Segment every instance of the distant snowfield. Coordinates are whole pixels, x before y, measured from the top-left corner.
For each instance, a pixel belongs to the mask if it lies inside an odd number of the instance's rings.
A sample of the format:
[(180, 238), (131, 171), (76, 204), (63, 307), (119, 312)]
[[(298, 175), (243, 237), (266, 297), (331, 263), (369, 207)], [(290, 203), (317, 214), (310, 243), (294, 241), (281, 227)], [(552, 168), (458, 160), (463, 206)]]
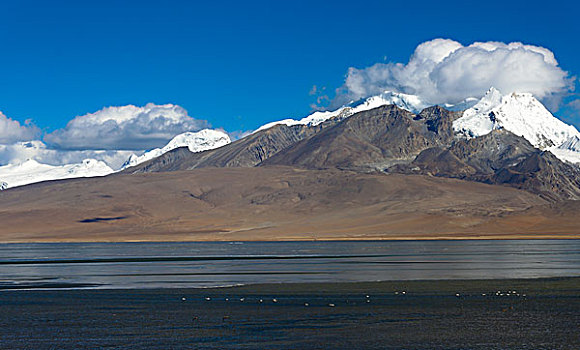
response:
[(29, 160), (20, 164), (13, 164), (0, 167), (0, 182), (5, 183), (5, 188), (10, 188), (38, 182), (50, 180), (75, 178), (84, 177), (89, 177), (104, 176), (115, 172), (108, 165), (103, 162), (92, 159), (88, 159), (79, 164), (70, 164), (59, 166), (55, 166), (39, 163), (34, 160)]
[[(204, 129), (198, 132), (188, 132), (175, 136), (165, 147), (151, 150), (139, 156), (131, 154), (122, 165), (113, 167), (104, 160), (85, 159), (78, 163), (55, 165), (41, 163), (32, 158), (36, 155), (46, 151), (44, 144), (39, 141), (30, 142), (23, 146), (30, 158), (23, 162), (0, 166), (0, 190), (44, 181), (84, 177), (91, 177), (104, 176), (147, 161), (179, 147), (188, 147), (191, 152), (198, 152), (223, 146), (231, 142), (230, 138), (224, 131)], [(112, 159), (125, 155), (128, 151), (117, 151), (121, 154), (102, 153), (105, 159)]]
[[(447, 104), (443, 107), (453, 110), (464, 110), (463, 116), (452, 124), (458, 138), (471, 138), (485, 135), (496, 129), (505, 129), (528, 140), (531, 144), (540, 149), (551, 152), (563, 161), (580, 164), (580, 134), (574, 126), (565, 123), (554, 116), (533, 96), (527, 93), (511, 93), (505, 95), (492, 87), (481, 99), (469, 98), (455, 105)], [(104, 176), (150, 160), (179, 147), (188, 147), (191, 152), (199, 152), (225, 146), (232, 141), (224, 131), (206, 129), (196, 132), (188, 132), (175, 136), (166, 146), (137, 154), (125, 151), (79, 151), (71, 157), (65, 157), (54, 150), (48, 150), (41, 141), (33, 141), (5, 147), (14, 147), (13, 153), (21, 153), (28, 158), (23, 162), (13, 162), (0, 167), (0, 189), (15, 187), (42, 181), (80, 177)], [(386, 91), (380, 94), (361, 101), (353, 102), (334, 111), (317, 111), (301, 119), (285, 119), (268, 123), (258, 128), (254, 132), (265, 130), (277, 125), (302, 125), (315, 126), (331, 118), (347, 118), (356, 113), (392, 104), (416, 114), (430, 105), (416, 96)], [(36, 158), (42, 155), (43, 159), (53, 159), (52, 163), (65, 160), (78, 158), (83, 153), (97, 158), (90, 158), (77, 162), (58, 164), (50, 164), (39, 162)]]

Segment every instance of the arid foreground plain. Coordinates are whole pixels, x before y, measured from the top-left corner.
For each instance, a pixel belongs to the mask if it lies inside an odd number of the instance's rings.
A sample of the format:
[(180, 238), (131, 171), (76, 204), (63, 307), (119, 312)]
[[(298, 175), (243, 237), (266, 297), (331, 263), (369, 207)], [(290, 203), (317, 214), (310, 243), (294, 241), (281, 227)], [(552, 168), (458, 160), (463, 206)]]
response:
[(368, 174), (339, 170), (311, 170), (274, 166), (251, 168), (210, 168), (161, 173), (139, 174), (122, 174), (99, 178), (46, 182), (0, 192), (0, 241), (9, 242), (142, 241), (312, 240), (532, 238), (580, 238), (580, 222), (577, 218), (580, 202), (574, 201), (553, 203), (529, 192), (509, 187), (420, 175)]

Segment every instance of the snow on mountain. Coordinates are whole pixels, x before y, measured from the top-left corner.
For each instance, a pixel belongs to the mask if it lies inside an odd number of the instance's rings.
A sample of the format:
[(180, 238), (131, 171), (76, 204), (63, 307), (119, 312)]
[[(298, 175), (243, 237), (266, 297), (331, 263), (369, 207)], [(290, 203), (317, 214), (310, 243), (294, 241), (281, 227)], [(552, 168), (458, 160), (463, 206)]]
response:
[(496, 88), (491, 88), (480, 101), (471, 108), (464, 111), (462, 118), (460, 118), (453, 123), (454, 131), (458, 134), (470, 138), (486, 135), (493, 130), (500, 128), (495, 117), (491, 117), (492, 109), (500, 105), (501, 105), (502, 94)]
[(471, 108), (465, 110), (464, 115), (453, 123), (453, 128), (458, 135), (469, 138), (485, 135), (495, 129), (505, 129), (528, 140), (534, 146), (543, 150), (548, 150), (559, 146), (572, 137), (580, 134), (576, 128), (563, 122), (554, 116), (536, 99), (530, 93), (513, 93), (503, 96), (497, 89), (491, 88), (481, 100)]
[(372, 109), (384, 105), (389, 105), (394, 104), (401, 108), (414, 113), (417, 113), (429, 106), (417, 96), (389, 91), (385, 91), (379, 95), (370, 97), (360, 103), (353, 105), (354, 114), (363, 111)]
[(162, 148), (157, 148), (144, 153), (140, 156), (133, 155), (127, 160), (123, 166), (123, 168), (131, 167), (160, 156), (165, 153), (180, 147), (188, 147), (191, 152), (199, 152), (221, 147), (230, 143), (231, 141), (230, 137), (224, 132), (216, 130), (205, 129), (198, 132), (185, 132), (174, 137), (167, 145)]
[(428, 106), (418, 96), (386, 91), (379, 95), (373, 96), (363, 100), (351, 103), (336, 110), (332, 111), (318, 111), (311, 114), (306, 117), (299, 120), (291, 119), (286, 119), (269, 123), (258, 128), (255, 132), (271, 128), (273, 126), (282, 124), (290, 126), (295, 125), (302, 125), (315, 126), (331, 118), (337, 117), (342, 118), (346, 118), (356, 113), (368, 110), (385, 105), (395, 104), (399, 107), (407, 110), (416, 113)]
[(92, 159), (86, 159), (78, 164), (71, 164), (56, 166), (40, 163), (31, 159), (22, 163), (6, 165), (0, 167), (0, 181), (2, 189), (15, 187), (43, 181), (52, 180), (84, 177), (105, 176), (114, 172), (108, 165), (103, 162)]
[(573, 163), (580, 164), (580, 135), (574, 135), (559, 146), (557, 147), (553, 147), (549, 150), (560, 159)]
[[(580, 134), (574, 126), (567, 124), (555, 117), (530, 93), (512, 93), (504, 96), (499, 90), (491, 87), (482, 99), (468, 98), (456, 104), (443, 104), (446, 109), (458, 111), (464, 110), (463, 116), (453, 123), (454, 130), (459, 137), (471, 138), (485, 135), (496, 129), (505, 129), (528, 140), (531, 144), (540, 149), (550, 151), (562, 160), (580, 164)], [(299, 120), (291, 119), (286, 119), (269, 123), (262, 126), (253, 132), (267, 129), (273, 126), (281, 124), (290, 125), (317, 125), (331, 118), (346, 118), (356, 113), (385, 105), (394, 104), (413, 113), (417, 113), (429, 106), (417, 96), (387, 91), (383, 93), (348, 105), (333, 111), (319, 111)]]
[(558, 149), (574, 151), (575, 152), (580, 152), (580, 135), (574, 135), (559, 146)]

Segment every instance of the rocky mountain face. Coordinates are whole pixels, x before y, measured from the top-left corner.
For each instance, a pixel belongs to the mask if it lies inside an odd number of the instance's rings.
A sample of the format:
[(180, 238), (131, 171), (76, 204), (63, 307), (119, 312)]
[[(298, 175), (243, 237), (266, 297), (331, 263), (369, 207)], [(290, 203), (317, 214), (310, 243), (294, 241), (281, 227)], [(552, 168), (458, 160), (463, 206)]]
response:
[(393, 105), (389, 105), (358, 113), (328, 129), (324, 130), (308, 139), (303, 140), (290, 148), (264, 161), (261, 165), (280, 165), (297, 166), (315, 169), (333, 168), (379, 170), (397, 163), (412, 161), (416, 155), (424, 149), (449, 143), (453, 137), (451, 126), (453, 121), (460, 116), (456, 113), (448, 111), (440, 107), (429, 107), (417, 115)]
[(457, 140), (447, 147), (436, 147), (424, 150), (409, 164), (392, 167), (386, 171), (393, 173), (418, 174), (454, 178), (500, 185), (506, 185), (526, 190), (551, 201), (560, 200), (575, 200), (580, 199), (580, 172), (576, 167), (563, 163), (551, 153), (534, 148), (528, 141), (506, 130), (500, 129), (483, 136), (467, 140)]

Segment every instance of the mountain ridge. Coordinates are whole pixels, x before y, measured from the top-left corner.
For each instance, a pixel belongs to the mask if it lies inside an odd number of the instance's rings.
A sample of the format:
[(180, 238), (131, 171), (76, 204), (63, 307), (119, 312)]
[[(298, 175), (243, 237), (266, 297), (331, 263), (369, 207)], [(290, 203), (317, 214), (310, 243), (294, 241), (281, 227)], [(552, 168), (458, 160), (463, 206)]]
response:
[(298, 124), (290, 125), (281, 124), (256, 132), (234, 142), (219, 148), (193, 154), (189, 152), (185, 152), (185, 148), (179, 148), (166, 153), (160, 157), (144, 163), (138, 166), (126, 169), (122, 173), (137, 173), (184, 170), (207, 167), (251, 167), (257, 165), (274, 154), (289, 147), (302, 139), (313, 135), (319, 131), (337, 123), (340, 119), (332, 118), (314, 126), (310, 126)]
[(263, 162), (263, 165), (276, 165), (299, 166), (317, 169), (330, 167), (349, 168), (375, 168), (380, 170), (380, 164), (389, 164), (408, 161), (423, 149), (448, 142), (452, 135), (444, 126), (458, 116), (454, 113), (437, 106), (428, 108), (416, 115), (395, 105), (387, 105), (358, 113), (315, 135), (309, 139), (302, 141), (283, 153), (275, 155)]
[[(164, 156), (164, 154), (182, 146), (188, 146), (190, 152), (196, 153), (221, 147), (231, 142), (227, 134), (216, 130), (205, 130), (195, 133), (188, 132), (176, 136), (164, 147), (146, 152), (140, 156), (131, 155), (120, 168), (112, 168), (108, 173), (116, 172), (133, 167), (129, 172), (176, 170), (212, 166), (253, 166), (279, 163), (318, 167), (332, 166), (357, 168), (362, 171), (371, 171), (395, 164), (408, 162), (422, 150), (401, 150), (387, 149), (377, 143), (356, 135), (344, 138), (344, 150), (334, 152), (331, 158), (311, 165), (307, 160), (289, 160), (290, 155), (281, 154), (303, 140), (309, 138), (327, 126), (337, 124), (363, 112), (389, 105), (395, 105), (416, 115), (415, 121), (420, 120), (423, 111), (433, 108), (416, 96), (386, 91), (381, 94), (354, 102), (333, 111), (315, 112), (300, 120), (288, 119), (265, 124), (236, 144), (237, 149), (231, 148), (226, 151), (204, 153), (193, 157), (187, 152), (179, 150)], [(454, 110), (452, 134), (456, 137), (469, 139), (482, 136), (496, 129), (506, 129), (525, 138), (538, 148), (548, 150), (561, 160), (574, 164), (580, 164), (580, 133), (572, 126), (566, 124), (556, 118), (538, 101), (530, 94), (515, 93), (504, 95), (492, 87), (481, 99), (469, 98), (456, 105), (445, 104), (445, 110)], [(62, 174), (39, 163), (34, 176), (27, 176), (27, 181), (16, 183), (20, 185), (45, 180), (74, 177), (74, 173)], [(0, 180), (10, 175), (9, 167), (0, 167)], [(77, 168), (82, 167), (82, 163), (67, 163), (64, 167)], [(278, 129), (264, 134), (261, 132), (284, 125), (290, 129)], [(85, 172), (81, 176), (104, 175), (103, 171), (93, 173)], [(135, 166), (158, 157), (162, 157), (142, 167)], [(104, 158), (108, 165), (110, 156), (97, 154), (98, 159)], [(4, 187), (13, 187), (15, 182), (10, 180)], [(45, 149), (44, 145), (38, 140), (38, 149)], [(391, 132), (389, 138), (398, 137)], [(362, 153), (358, 147), (367, 148)], [(432, 123), (428, 128), (438, 127)], [(262, 133), (258, 138), (253, 135)], [(177, 162), (186, 162), (180, 166)], [(398, 158), (391, 154), (399, 154)]]
[[(491, 128), (489, 132), (477, 137), (463, 137), (456, 132), (457, 121), (465, 117), (465, 113), (453, 112), (438, 106), (429, 107), (416, 114), (393, 105), (385, 105), (348, 116), (327, 120), (315, 126), (301, 125), (279, 125), (258, 131), (247, 137), (218, 149), (194, 154), (176, 150), (169, 153), (140, 167), (128, 169), (127, 173), (153, 172), (183, 170), (207, 167), (246, 167), (287, 166), (311, 169), (323, 169), (336, 168), (355, 171), (432, 175), (520, 188), (552, 201), (580, 199), (580, 171), (575, 167), (564, 163), (551, 153), (537, 148), (522, 136), (515, 135), (506, 128)], [(488, 148), (496, 151), (486, 152)]]

